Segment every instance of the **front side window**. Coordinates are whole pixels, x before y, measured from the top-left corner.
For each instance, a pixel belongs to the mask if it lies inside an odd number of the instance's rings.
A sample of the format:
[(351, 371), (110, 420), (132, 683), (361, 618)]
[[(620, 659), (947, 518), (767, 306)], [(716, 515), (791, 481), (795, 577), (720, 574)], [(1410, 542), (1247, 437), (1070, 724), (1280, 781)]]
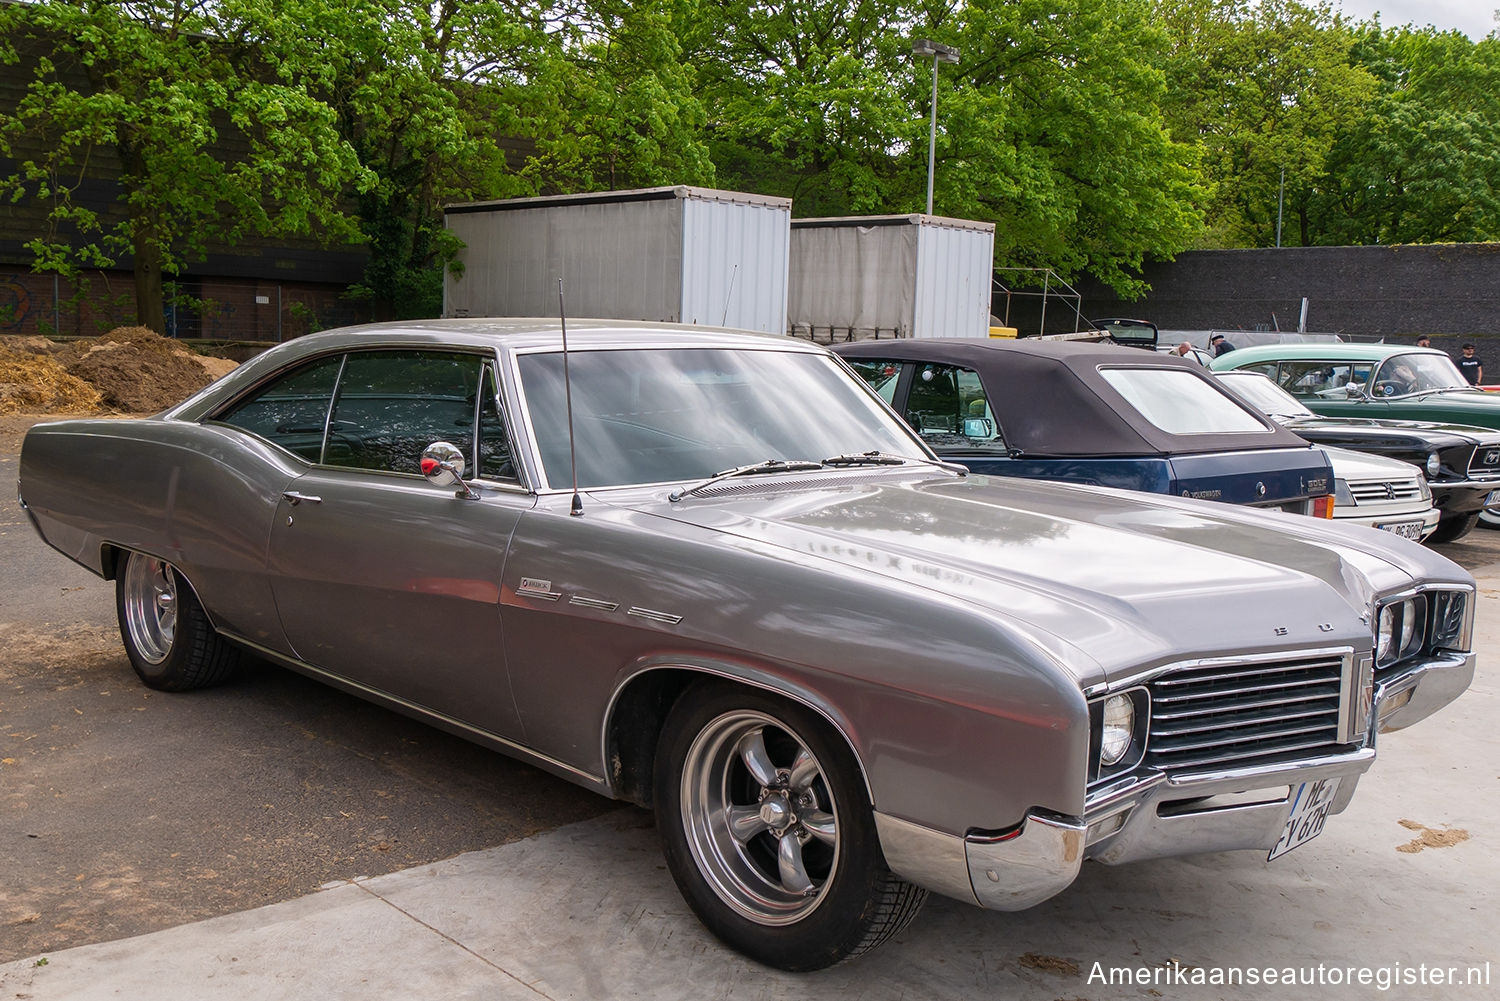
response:
[(280, 376), (214, 418), (215, 421), (240, 428), (313, 463), (320, 461), (324, 431), (343, 355), (335, 355), (309, 363)]
[(1341, 399), (1350, 395), (1349, 386), (1363, 392), (1369, 384), (1372, 364), (1363, 362), (1287, 361), (1280, 364), (1277, 380), (1282, 388), (1298, 398)]
[(1160, 430), (1178, 435), (1249, 432), (1264, 432), (1269, 428), (1265, 422), (1246, 410), (1224, 391), (1190, 371), (1140, 368), (1101, 368), (1101, 376), (1143, 417)]
[(1383, 397), (1402, 396), (1416, 393), (1471, 388), (1449, 357), (1437, 355), (1413, 353), (1392, 356), (1381, 364), (1374, 377), (1372, 395)]
[(334, 403), (323, 460), (327, 465), (388, 472), (420, 474), (420, 456), (427, 446), (439, 440), (454, 444), (472, 463), (477, 394), (483, 365), (482, 359), (472, 355), (419, 351), (382, 351), (349, 354)]
[(910, 424), (936, 452), (949, 455), (961, 452), (979, 454), (1005, 454), (1005, 448), (982, 382), (976, 371), (958, 366), (937, 364), (919, 364), (908, 397), (904, 415)]
[[(722, 470), (769, 460), (811, 460), (873, 450), (917, 457), (922, 451), (896, 419), (879, 407), (831, 357), (801, 351), (646, 348), (571, 352), (568, 360), (579, 487), (596, 487), (667, 482), (706, 477)], [(530, 423), (550, 485), (555, 488), (571, 483), (567, 400), (562, 353), (540, 352), (520, 355), (518, 365)]]

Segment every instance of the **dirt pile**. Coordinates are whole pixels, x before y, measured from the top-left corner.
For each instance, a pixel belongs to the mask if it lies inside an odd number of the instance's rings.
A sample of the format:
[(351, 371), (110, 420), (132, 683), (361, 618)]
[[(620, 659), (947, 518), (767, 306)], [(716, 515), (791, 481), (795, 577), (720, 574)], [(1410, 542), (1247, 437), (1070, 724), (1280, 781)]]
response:
[(104, 408), (133, 413), (153, 413), (172, 406), (236, 367), (232, 360), (201, 355), (144, 327), (119, 327), (97, 338), (58, 343), (43, 337), (0, 337), (0, 357), (7, 365), (0, 375), (0, 413), (86, 413)]
[(0, 414), (31, 413), (83, 414), (96, 412), (102, 404), (101, 394), (89, 383), (71, 374), (54, 359), (46, 355), (0, 346)]
[(95, 339), (71, 342), (52, 355), (70, 372), (97, 388), (106, 406), (133, 412), (155, 412), (176, 404), (213, 381), (206, 369), (195, 360), (196, 355), (171, 340), (143, 327), (120, 327)]

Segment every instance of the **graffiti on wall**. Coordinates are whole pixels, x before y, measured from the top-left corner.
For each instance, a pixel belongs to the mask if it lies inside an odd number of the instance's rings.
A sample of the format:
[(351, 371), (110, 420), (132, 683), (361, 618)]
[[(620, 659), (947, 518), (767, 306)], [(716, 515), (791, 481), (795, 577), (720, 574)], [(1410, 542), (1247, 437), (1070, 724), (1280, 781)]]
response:
[(31, 306), (29, 292), (20, 281), (20, 275), (13, 274), (0, 282), (0, 329), (13, 330), (20, 328), (29, 315)]

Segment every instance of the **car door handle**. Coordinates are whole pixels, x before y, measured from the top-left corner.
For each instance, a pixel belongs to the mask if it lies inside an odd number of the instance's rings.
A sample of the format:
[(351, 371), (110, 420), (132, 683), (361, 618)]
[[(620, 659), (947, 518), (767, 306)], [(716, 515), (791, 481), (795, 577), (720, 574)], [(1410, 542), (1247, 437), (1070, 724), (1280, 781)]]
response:
[(296, 506), (302, 502), (315, 503), (321, 503), (321, 497), (308, 495), (293, 491), (283, 492), (283, 496), (291, 505)]

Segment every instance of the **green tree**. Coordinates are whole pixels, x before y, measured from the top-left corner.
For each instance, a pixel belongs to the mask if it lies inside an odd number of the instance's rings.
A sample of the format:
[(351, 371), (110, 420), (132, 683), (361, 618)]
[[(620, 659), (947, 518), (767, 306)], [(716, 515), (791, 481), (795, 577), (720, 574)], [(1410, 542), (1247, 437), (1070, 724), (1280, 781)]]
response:
[(1164, 108), (1174, 138), (1198, 145), (1210, 194), (1205, 206), (1208, 227), (1203, 244), (1214, 246), (1272, 246), (1277, 242), (1278, 224), (1285, 215), (1296, 224), (1282, 231), (1282, 243), (1315, 243), (1312, 216), (1314, 199), (1326, 173), (1329, 154), (1339, 134), (1362, 115), (1377, 86), (1369, 71), (1349, 59), (1355, 36), (1326, 2), (1311, 7), (1294, 0), (1157, 0), (1157, 20), (1172, 42), (1166, 70), (1170, 85)]
[[(12, 165), (0, 185), (16, 201), (29, 198), (45, 206), (46, 229), (28, 244), (38, 269), (72, 273), (81, 267), (111, 267), (128, 256), (134, 267), (138, 321), (154, 330), (165, 330), (161, 283), (213, 245), (231, 243), (247, 233), (349, 235), (352, 231), (338, 201), (343, 191), (369, 183), (352, 150), (339, 136), (330, 108), (267, 68), (259, 59), (254, 6), (231, 0), (211, 5), (154, 0), (48, 0), (0, 5), (0, 59), (25, 66), (31, 79), (17, 105), (0, 110), (0, 152)], [(89, 199), (86, 189), (101, 177), (116, 177), (118, 197), (110, 206)]]
[(692, 42), (701, 68), (716, 166), (729, 184), (792, 197), (797, 215), (923, 211), (925, 200), (932, 63), (911, 55), (912, 38), (925, 36), (961, 48), (961, 63), (940, 69), (935, 212), (996, 222), (997, 263), (1050, 266), (1070, 277), (1088, 269), (1125, 293), (1139, 288), (1134, 273), (1146, 255), (1171, 256), (1197, 232), (1194, 150), (1169, 137), (1157, 108), (1165, 83), (1154, 64), (1161, 56), (1165, 38), (1149, 25), (1149, 0), (969, 0), (818, 0), (792, 5), (735, 0), (702, 23)]
[(682, 36), (690, 32), (699, 15), (695, 0), (591, 0), (571, 13), (554, 19), (558, 27), (548, 35), (553, 44), (542, 52), (528, 80), (526, 132), (535, 138), (536, 152), (525, 173), (543, 190), (599, 190), (670, 184), (712, 184), (716, 177), (705, 136), (706, 110), (696, 94), (696, 73), (684, 57)]
[(1403, 28), (1382, 30), (1377, 23), (1366, 26), (1352, 54), (1379, 82), (1380, 91), (1362, 116), (1343, 129), (1330, 154), (1327, 176), (1311, 206), (1319, 225), (1320, 243), (1397, 243), (1474, 242), (1500, 239), (1500, 39), (1493, 35), (1476, 43), (1457, 32)]

